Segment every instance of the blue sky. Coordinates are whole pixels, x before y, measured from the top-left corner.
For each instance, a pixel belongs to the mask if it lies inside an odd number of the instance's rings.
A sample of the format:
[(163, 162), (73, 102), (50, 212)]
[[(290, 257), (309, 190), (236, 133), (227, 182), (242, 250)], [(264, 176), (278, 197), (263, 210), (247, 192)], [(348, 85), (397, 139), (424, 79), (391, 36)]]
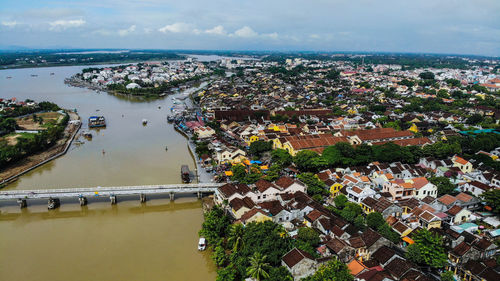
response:
[(155, 0), (63, 0), (56, 1), (31, 0), (2, 0), (0, 6), (0, 47), (19, 46), (40, 48), (61, 47), (84, 48), (148, 48), (173, 49), (259, 50), (291, 51), (296, 50), (325, 51), (367, 51), (472, 54), (500, 56), (500, 0), (303, 0), (251, 0), (179, 0), (175, 1)]

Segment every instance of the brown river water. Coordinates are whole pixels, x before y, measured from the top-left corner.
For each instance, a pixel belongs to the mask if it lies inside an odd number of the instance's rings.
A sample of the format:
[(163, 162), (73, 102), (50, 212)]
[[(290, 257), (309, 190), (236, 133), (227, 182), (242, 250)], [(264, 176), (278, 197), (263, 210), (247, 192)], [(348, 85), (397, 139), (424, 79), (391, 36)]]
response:
[[(90, 202), (88, 206), (82, 208), (76, 202), (63, 203), (59, 209), (48, 212), (46, 204), (28, 204), (28, 208), (21, 210), (13, 203), (0, 202), (0, 280), (215, 280), (216, 272), (208, 252), (197, 252), (198, 233), (203, 219), (201, 202), (194, 197), (178, 198), (173, 202), (165, 198), (153, 198), (141, 206), (137, 197), (119, 201), (114, 207), (108, 201)], [(88, 117), (92, 115), (104, 115), (108, 126), (104, 129), (91, 131), (94, 136), (90, 142), (82, 138), (83, 144), (73, 144), (67, 154), (24, 175), (4, 190), (159, 184), (180, 183), (180, 166), (187, 163), (192, 171), (195, 165), (187, 149), (186, 140), (165, 121), (172, 105), (171, 97), (154, 100), (142, 100), (131, 97), (117, 96), (64, 85), (63, 80), (84, 68), (80, 66), (67, 67), (5, 70), (0, 70), (0, 98), (32, 99), (36, 101), (51, 101), (65, 108), (76, 109), (83, 121), (85, 131)], [(142, 119), (148, 119), (147, 127), (142, 125)]]

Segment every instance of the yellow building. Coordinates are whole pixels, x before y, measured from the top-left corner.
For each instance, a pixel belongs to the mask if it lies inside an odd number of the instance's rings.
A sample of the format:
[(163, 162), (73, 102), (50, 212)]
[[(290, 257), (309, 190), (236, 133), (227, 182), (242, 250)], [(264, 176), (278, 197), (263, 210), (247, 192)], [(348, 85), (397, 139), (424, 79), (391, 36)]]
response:
[(419, 131), (418, 128), (414, 122), (412, 125), (408, 130), (413, 132), (416, 133)]

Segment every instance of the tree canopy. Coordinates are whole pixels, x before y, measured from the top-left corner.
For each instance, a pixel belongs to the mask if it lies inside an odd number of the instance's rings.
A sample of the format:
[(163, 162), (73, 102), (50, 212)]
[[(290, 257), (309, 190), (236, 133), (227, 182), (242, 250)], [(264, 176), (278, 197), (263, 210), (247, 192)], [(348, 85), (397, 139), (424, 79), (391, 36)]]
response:
[(434, 268), (441, 268), (446, 265), (448, 260), (443, 243), (442, 237), (437, 234), (435, 234), (426, 229), (422, 229), (416, 233), (413, 239), (415, 243), (408, 246), (407, 258), (412, 261), (416, 263), (421, 264), (428, 265)]

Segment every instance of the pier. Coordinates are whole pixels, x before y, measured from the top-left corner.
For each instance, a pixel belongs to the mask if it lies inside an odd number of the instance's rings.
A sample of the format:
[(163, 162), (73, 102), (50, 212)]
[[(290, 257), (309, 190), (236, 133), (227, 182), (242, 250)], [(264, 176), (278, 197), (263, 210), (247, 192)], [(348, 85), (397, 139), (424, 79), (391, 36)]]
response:
[(134, 186), (106, 187), (78, 188), (47, 189), (39, 190), (22, 190), (0, 191), (0, 201), (15, 200), (22, 209), (28, 206), (28, 200), (41, 199), (48, 199), (48, 209), (54, 209), (60, 206), (60, 198), (76, 198), (82, 207), (87, 204), (88, 198), (99, 197), (104, 197), (109, 198), (111, 204), (117, 204), (119, 196), (130, 196), (137, 195), (141, 203), (145, 203), (147, 195), (158, 194), (168, 194), (170, 200), (175, 200), (175, 194), (196, 194), (199, 199), (205, 194), (214, 193), (217, 188), (223, 185), (222, 183), (200, 183), (196, 184), (178, 184), (156, 185)]

